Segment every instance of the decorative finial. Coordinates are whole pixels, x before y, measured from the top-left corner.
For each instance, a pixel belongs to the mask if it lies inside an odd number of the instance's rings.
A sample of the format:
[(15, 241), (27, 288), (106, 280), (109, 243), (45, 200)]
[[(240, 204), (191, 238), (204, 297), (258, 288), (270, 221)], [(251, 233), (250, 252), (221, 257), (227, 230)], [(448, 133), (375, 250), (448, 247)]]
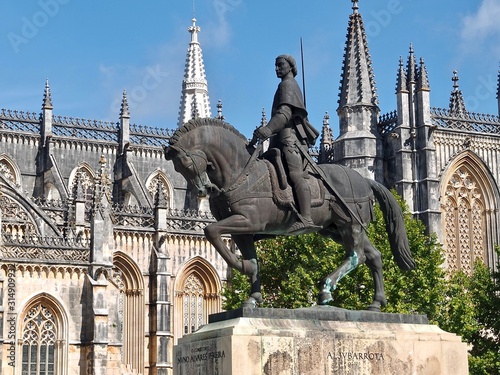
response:
[(353, 13), (356, 14), (358, 13), (359, 8), (358, 4), (358, 0), (351, 0), (353, 4), (352, 9), (353, 9)]
[(42, 109), (53, 109), (52, 101), (51, 98), (51, 94), (49, 84), (49, 82), (47, 78), (46, 80), (44, 92), (44, 97)]
[(325, 114), (323, 118), (323, 126), (329, 126), (329, 121), (330, 117), (328, 113), (329, 112), (325, 112)]
[(396, 93), (405, 92), (408, 90), (407, 85), (407, 77), (404, 66), (403, 58), (404, 57), (400, 56), (398, 72), (397, 77), (396, 89)]
[(217, 116), (216, 118), (223, 121), (224, 119), (224, 115), (223, 117), (222, 111), (223, 105), (221, 100), (219, 98), (217, 105)]
[(414, 44), (410, 43), (409, 53), (407, 65), (407, 82), (410, 83), (416, 83), (417, 74), (416, 69), (416, 64), (413, 45)]
[(267, 124), (267, 120), (265, 108), (263, 108), (262, 111), (261, 116), (261, 120), (260, 125), (262, 126), (266, 126)]
[(120, 113), (120, 117), (129, 117), (130, 119), (130, 115), (128, 103), (126, 90), (124, 90), (123, 93), (121, 106)]
[(420, 66), (418, 78), (418, 82), (417, 87), (419, 90), (430, 91), (429, 79), (428, 78), (427, 67), (426, 69), (424, 58), (420, 58)]
[(459, 79), (457, 72), (457, 70), (454, 70), (453, 73), (452, 81), (454, 82), (453, 85), (455, 91), (457, 91), (459, 87), (458, 83)]
[(467, 115), (467, 112), (464, 99), (461, 91), (458, 84), (459, 78), (456, 70), (454, 70), (452, 79), (454, 88), (451, 94), (450, 100), (449, 111), (452, 115), (462, 117)]
[(192, 26), (188, 27), (188, 30), (191, 34), (191, 43), (198, 43), (198, 39), (197, 35), (200, 31), (201, 30), (199, 26), (196, 25), (196, 18), (192, 18)]

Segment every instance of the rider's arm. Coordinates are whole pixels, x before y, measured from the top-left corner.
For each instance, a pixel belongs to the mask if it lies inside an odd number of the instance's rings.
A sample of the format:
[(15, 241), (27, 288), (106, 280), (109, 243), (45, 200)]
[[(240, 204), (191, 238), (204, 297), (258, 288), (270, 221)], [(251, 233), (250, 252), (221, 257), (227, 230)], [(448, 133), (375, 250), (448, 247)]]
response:
[(285, 128), (287, 123), (289, 122), (292, 117), (292, 108), (288, 105), (284, 104), (279, 107), (274, 115), (271, 119), (266, 126), (259, 128), (255, 131), (258, 137), (262, 139), (267, 139), (272, 135), (278, 133)]

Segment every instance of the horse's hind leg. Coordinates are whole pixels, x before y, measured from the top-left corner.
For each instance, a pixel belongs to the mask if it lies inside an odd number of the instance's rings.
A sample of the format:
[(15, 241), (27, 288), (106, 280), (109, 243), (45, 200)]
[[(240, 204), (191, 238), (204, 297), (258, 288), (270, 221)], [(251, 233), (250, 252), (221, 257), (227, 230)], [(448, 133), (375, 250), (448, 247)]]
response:
[(262, 303), (261, 285), (260, 274), (255, 245), (253, 235), (231, 235), (234, 241), (242, 253), (244, 259), (250, 261), (253, 266), (251, 270), (244, 270), (244, 273), (248, 275), (251, 286), (250, 297), (243, 303), (243, 307), (255, 307), (257, 303)]
[(342, 239), (343, 245), (346, 249), (346, 255), (342, 264), (331, 274), (324, 279), (322, 285), (322, 289), (319, 294), (318, 299), (318, 304), (324, 305), (333, 300), (331, 292), (335, 290), (339, 281), (345, 276), (359, 265), (365, 262), (365, 256), (363, 250), (363, 238), (364, 232), (360, 225), (355, 224), (347, 228), (339, 229)]
[(374, 281), (374, 296), (372, 304), (368, 308), (368, 310), (373, 311), (380, 311), (380, 308), (387, 304), (384, 288), (382, 266), (382, 257), (380, 251), (375, 248), (367, 237), (365, 240), (365, 247), (366, 263), (370, 270)]

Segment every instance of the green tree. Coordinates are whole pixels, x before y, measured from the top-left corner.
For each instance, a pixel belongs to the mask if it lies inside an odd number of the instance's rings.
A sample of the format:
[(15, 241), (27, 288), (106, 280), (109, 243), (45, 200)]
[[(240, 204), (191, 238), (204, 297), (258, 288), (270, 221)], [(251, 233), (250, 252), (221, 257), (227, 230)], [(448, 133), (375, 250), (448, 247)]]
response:
[[(343, 259), (345, 251), (339, 244), (315, 234), (308, 235), (281, 237), (259, 242), (257, 247), (260, 264), (264, 300), (261, 307), (290, 308), (307, 307), (314, 303), (319, 292), (319, 282), (339, 266)], [(441, 267), (443, 261), (440, 248), (435, 236), (426, 236), (424, 224), (412, 218), (405, 205), (399, 200), (403, 209), (410, 246), (417, 265), (415, 270), (408, 272), (402, 272), (393, 261), (385, 226), (380, 209), (375, 208), (376, 220), (369, 227), (369, 237), (373, 243), (382, 253), (386, 291), (389, 303), (384, 311), (391, 312), (416, 313), (427, 314), (431, 321), (436, 314), (436, 306), (444, 288), (444, 274)], [(352, 309), (364, 309), (371, 303), (373, 292), (373, 281), (370, 272), (366, 266), (360, 266), (340, 281), (337, 288), (333, 293), (332, 305)], [(248, 284), (243, 276), (236, 272), (234, 276), (223, 292), (226, 299), (224, 308), (231, 309), (239, 307), (248, 294)]]
[[(474, 264), (472, 273), (468, 275), (461, 271), (452, 272), (449, 276), (444, 301), (438, 321), (440, 328), (458, 334), (470, 345), (469, 358), (469, 369), (471, 375), (483, 375), (500, 374), (500, 322), (498, 315), (500, 308), (500, 273), (491, 271), (482, 261), (478, 260)], [(496, 267), (499, 269), (500, 263)]]

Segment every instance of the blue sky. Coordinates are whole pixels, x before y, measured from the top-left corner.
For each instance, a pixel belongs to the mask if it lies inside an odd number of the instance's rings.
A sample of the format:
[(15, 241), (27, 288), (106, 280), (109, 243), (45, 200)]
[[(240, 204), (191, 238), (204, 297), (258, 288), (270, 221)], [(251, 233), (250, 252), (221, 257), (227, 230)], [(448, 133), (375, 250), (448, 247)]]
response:
[[(122, 90), (128, 91), (133, 123), (155, 127), (176, 128), (184, 66), (190, 36), (187, 30), (193, 16), (193, 0), (148, 1), (44, 0), (21, 1), (3, 0), (0, 5), (0, 108), (40, 112), (46, 77), (50, 81), (55, 114), (75, 117), (117, 121)], [(300, 58), (300, 37), (304, 47), (307, 103), (310, 120), (320, 129), (324, 112), (329, 111), (334, 136), (338, 136), (336, 111), (347, 24), (352, 5), (350, 0), (277, 1), (261, 0), (195, 0), (195, 15), (201, 30), (199, 38), (202, 45), (213, 115), (218, 98), (223, 101), (225, 119), (249, 137), (259, 123), (262, 109), (269, 111), (278, 80), (274, 72), (274, 58), (286, 52)], [(365, 22), (382, 114), (395, 109), (396, 99), (394, 94), (399, 57), (407, 58), (410, 42), (414, 45), (416, 58), (425, 58), (430, 80), (432, 106), (447, 107), (451, 90), (453, 70), (457, 69), (468, 110), (498, 114), (496, 94), (500, 54), (500, 0), (359, 0), (359, 8)]]

